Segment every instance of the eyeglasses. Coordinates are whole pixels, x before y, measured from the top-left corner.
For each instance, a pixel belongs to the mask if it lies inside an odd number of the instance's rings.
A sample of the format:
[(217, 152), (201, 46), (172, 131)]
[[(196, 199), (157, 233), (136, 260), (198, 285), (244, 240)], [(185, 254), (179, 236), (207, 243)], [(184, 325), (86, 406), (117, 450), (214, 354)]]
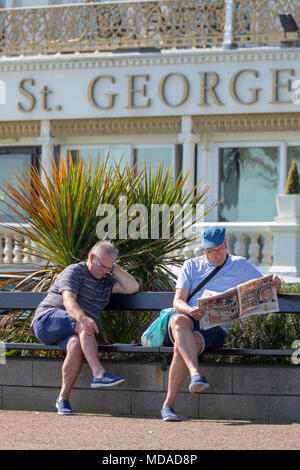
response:
[(99, 266), (105, 270), (109, 272), (112, 272), (112, 268), (114, 267), (108, 267), (104, 265), (101, 263), (96, 255), (94, 255), (94, 260), (95, 258), (96, 262), (98, 265)]
[(212, 254), (220, 252), (222, 250), (227, 248), (227, 245), (226, 244), (222, 244), (219, 248), (215, 249), (211, 248), (212, 249), (204, 249), (205, 252), (209, 254)]

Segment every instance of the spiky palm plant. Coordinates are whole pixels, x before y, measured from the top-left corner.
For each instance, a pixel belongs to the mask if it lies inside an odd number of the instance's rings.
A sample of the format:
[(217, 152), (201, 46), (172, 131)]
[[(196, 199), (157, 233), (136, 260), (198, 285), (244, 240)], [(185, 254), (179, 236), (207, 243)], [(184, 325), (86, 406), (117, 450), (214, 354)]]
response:
[[(194, 196), (195, 187), (191, 192), (184, 190), (186, 178), (179, 177), (174, 185), (172, 181), (171, 169), (164, 170), (162, 164), (156, 172), (146, 167), (137, 175), (134, 169), (127, 166), (121, 171), (121, 164), (109, 164), (109, 154), (99, 159), (93, 167), (90, 159), (87, 168), (80, 157), (75, 164), (60, 157), (57, 163), (53, 162), (50, 175), (42, 169), (41, 173), (31, 165), (27, 166), (25, 174), (17, 174), (18, 186), (14, 187), (6, 182), (3, 189), (7, 197), (13, 204), (8, 203), (8, 208), (23, 222), (12, 229), (18, 233), (19, 237), (31, 243), (19, 242), (21, 252), (40, 258), (40, 265), (5, 282), (6, 286), (10, 283), (15, 285), (14, 290), (47, 291), (57, 275), (68, 265), (86, 259), (88, 251), (98, 239), (96, 231), (97, 224), (101, 221), (97, 209), (106, 205), (116, 208), (117, 229), (115, 235), (115, 244), (119, 251), (119, 262), (139, 280), (142, 290), (173, 289), (175, 276), (171, 268), (182, 264), (184, 259), (182, 250), (193, 238), (179, 232), (177, 220), (183, 214), (171, 214), (166, 220), (166, 214), (155, 220), (151, 217), (152, 206), (165, 204), (169, 208), (176, 204), (183, 208), (188, 203), (192, 209), (185, 215), (185, 227), (194, 225), (197, 221), (196, 210), (207, 198), (208, 186), (198, 189), (198, 194)], [(130, 235), (130, 224), (136, 224), (135, 237), (120, 238), (120, 220), (125, 215), (120, 213), (119, 202), (121, 197), (126, 198), (127, 231)], [(2, 337), (11, 334), (14, 316), (3, 318), (0, 324), (0, 329), (5, 327)], [(133, 209), (140, 203), (148, 213), (146, 219), (137, 223)], [(112, 318), (104, 316), (102, 322), (105, 329), (118, 329), (117, 323), (113, 324)], [(171, 234), (162, 239), (162, 230), (166, 221)], [(147, 224), (148, 231), (146, 239), (136, 236), (146, 228), (142, 225)], [(152, 236), (154, 227), (158, 236)], [(32, 334), (28, 328), (28, 337)], [(106, 333), (106, 339), (112, 336)], [(0, 289), (5, 286), (2, 282)], [(38, 245), (33, 248), (32, 243)], [(115, 341), (121, 340), (115, 337)]]

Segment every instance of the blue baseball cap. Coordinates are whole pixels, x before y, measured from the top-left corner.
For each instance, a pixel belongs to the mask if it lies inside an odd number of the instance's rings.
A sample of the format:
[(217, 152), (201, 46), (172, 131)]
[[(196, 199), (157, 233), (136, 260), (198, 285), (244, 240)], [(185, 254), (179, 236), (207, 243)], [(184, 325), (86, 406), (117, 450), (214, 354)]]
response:
[(226, 229), (222, 227), (218, 226), (215, 226), (204, 229), (201, 233), (202, 248), (206, 249), (212, 247), (218, 246), (222, 244), (224, 242)]

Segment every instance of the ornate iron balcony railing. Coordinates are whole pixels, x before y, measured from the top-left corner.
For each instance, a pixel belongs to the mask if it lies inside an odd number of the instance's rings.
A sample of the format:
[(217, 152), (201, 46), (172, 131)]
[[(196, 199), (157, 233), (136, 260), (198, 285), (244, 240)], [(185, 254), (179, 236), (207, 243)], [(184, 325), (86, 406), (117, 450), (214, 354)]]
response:
[[(279, 44), (285, 37), (278, 18), (278, 13), (292, 13), (297, 22), (300, 18), (300, 8), (297, 4), (299, 0), (226, 0), (168, 0), (159, 1), (87, 3), (68, 5), (33, 8), (0, 9), (0, 55), (5, 56), (31, 55), (103, 51), (178, 48), (201, 48), (222, 47), (226, 34), (230, 33), (233, 42), (238, 46)], [(297, 34), (292, 33), (292, 39), (297, 39)]]

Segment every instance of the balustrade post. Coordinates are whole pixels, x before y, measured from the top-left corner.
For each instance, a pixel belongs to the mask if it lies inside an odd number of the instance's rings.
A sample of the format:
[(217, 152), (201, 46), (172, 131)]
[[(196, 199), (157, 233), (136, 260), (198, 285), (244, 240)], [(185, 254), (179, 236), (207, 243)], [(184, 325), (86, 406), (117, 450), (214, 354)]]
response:
[(262, 264), (268, 266), (270, 266), (272, 263), (273, 252), (272, 249), (273, 233), (271, 232), (266, 232), (268, 233), (264, 234), (264, 245), (262, 251)]
[(236, 242), (234, 250), (235, 254), (235, 255), (239, 256), (246, 257), (246, 250), (245, 241), (244, 239), (246, 234), (242, 232), (236, 234), (237, 241)]
[(28, 250), (30, 250), (31, 240), (31, 239), (26, 237), (24, 242), (26, 246), (24, 249), (26, 250), (26, 253), (24, 254), (23, 263), (31, 263), (32, 261), (32, 257), (30, 253), (28, 253)]
[(3, 249), (4, 257), (3, 262), (7, 264), (11, 264), (13, 261), (13, 253), (12, 242), (12, 238), (9, 236), (5, 236), (4, 239), (4, 251)]
[(257, 265), (258, 265), (259, 248), (258, 243), (259, 233), (250, 233), (249, 235), (250, 239), (249, 254), (249, 260), (252, 264)]
[(22, 249), (20, 244), (21, 240), (20, 236), (16, 235), (14, 236), (13, 249), (13, 263), (18, 264), (22, 263), (23, 261), (23, 256), (21, 250)]

